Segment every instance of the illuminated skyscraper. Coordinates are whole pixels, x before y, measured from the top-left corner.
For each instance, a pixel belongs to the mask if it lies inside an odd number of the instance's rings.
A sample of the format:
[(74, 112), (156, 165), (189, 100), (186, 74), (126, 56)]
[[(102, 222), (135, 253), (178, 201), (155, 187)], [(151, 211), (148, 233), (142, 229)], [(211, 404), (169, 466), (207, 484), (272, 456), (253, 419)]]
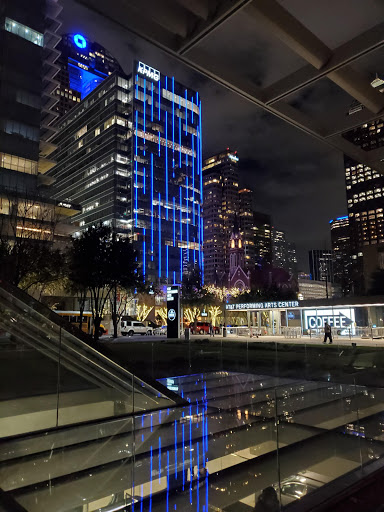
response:
[(352, 280), (351, 271), (352, 262), (351, 258), (350, 229), (349, 220), (348, 216), (343, 216), (330, 221), (331, 237), (332, 248), (334, 257), (333, 264), (334, 281), (341, 286), (343, 295), (348, 295), (351, 290), (351, 284)]
[(225, 151), (206, 159), (203, 164), (204, 200), (204, 247), (205, 279), (207, 283), (220, 283), (223, 275), (229, 270), (228, 246), (235, 221), (235, 216), (239, 214), (238, 156), (228, 148)]
[(253, 226), (253, 219), (254, 214), (253, 201), (254, 195), (253, 191), (247, 188), (239, 189), (239, 223), (244, 247), (245, 269), (252, 269), (255, 265), (255, 244)]
[(55, 92), (58, 102), (55, 109), (61, 117), (68, 112), (72, 107), (76, 105), (95, 89), (102, 81), (114, 72), (123, 73), (119, 64), (107, 50), (97, 43), (90, 41), (80, 34), (65, 34), (62, 38), (58, 46), (60, 52), (60, 56), (56, 64), (60, 67), (56, 80), (60, 83)]
[(42, 187), (48, 183), (45, 173), (55, 164), (50, 158), (54, 147), (50, 142), (55, 131), (52, 125), (57, 116), (54, 111), (56, 97), (51, 93), (54, 89), (57, 70), (56, 62), (58, 55), (56, 47), (60, 37), (55, 33), (60, 25), (57, 18), (62, 8), (56, 0), (41, 0), (35, 3), (28, 0), (5, 0), (0, 3), (0, 198), (0, 232), (10, 237), (31, 237), (44, 240), (53, 240), (53, 226), (62, 213), (70, 215), (72, 209), (58, 207), (45, 193)]
[[(376, 171), (369, 166), (344, 156), (346, 192), (350, 232), (350, 243), (352, 263), (352, 275), (354, 294), (366, 293), (370, 277), (364, 269), (379, 267), (381, 253), (384, 249), (384, 175)], [(384, 119), (378, 119), (357, 127), (343, 134), (346, 139), (367, 152), (374, 150), (384, 145)], [(372, 87), (376, 88), (383, 93), (384, 80), (376, 77), (371, 83)], [(365, 107), (358, 105), (348, 111), (350, 115)], [(374, 253), (377, 258), (376, 264), (371, 262), (368, 266), (365, 259), (374, 260)]]
[(176, 82), (174, 78), (163, 75), (157, 70), (137, 61), (131, 75), (112, 74), (58, 122), (59, 132), (54, 141), (58, 146), (55, 156), (58, 163), (50, 174), (55, 177), (54, 196), (64, 201), (75, 201), (82, 205), (82, 213), (74, 218), (83, 230), (100, 222), (113, 226), (117, 232), (132, 239), (138, 252), (139, 263), (147, 283), (172, 283), (182, 281), (183, 266), (198, 264), (203, 274), (204, 269), (202, 253), (203, 236), (202, 225), (201, 106), (199, 94)]
[(260, 266), (264, 263), (272, 263), (272, 223), (271, 216), (260, 212), (253, 212), (253, 223), (252, 227), (255, 252), (255, 263)]

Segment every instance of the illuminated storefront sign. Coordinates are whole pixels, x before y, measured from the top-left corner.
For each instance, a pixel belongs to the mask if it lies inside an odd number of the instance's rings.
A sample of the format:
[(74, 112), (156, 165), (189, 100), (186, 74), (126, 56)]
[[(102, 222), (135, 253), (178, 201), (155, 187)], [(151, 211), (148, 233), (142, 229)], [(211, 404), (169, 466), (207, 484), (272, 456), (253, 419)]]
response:
[(151, 79), (155, 79), (153, 80), (158, 81), (160, 80), (160, 72), (157, 70), (139, 61), (138, 65), (137, 72)]
[(294, 308), (299, 307), (299, 301), (275, 301), (273, 302), (259, 302), (249, 303), (229, 304), (225, 305), (227, 310), (256, 310), (277, 309)]
[(312, 309), (303, 310), (305, 329), (323, 329), (326, 323), (336, 330), (340, 330), (341, 334), (346, 331), (354, 330), (355, 322), (355, 312), (354, 308), (329, 308), (325, 309), (320, 309), (316, 310)]

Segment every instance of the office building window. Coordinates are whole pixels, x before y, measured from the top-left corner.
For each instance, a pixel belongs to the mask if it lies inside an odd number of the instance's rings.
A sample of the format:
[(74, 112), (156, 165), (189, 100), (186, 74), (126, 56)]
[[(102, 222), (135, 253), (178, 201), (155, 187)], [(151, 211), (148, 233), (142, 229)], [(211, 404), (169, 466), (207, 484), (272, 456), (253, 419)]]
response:
[(34, 30), (29, 27), (19, 23), (9, 18), (5, 18), (5, 30), (9, 32), (19, 36), (26, 40), (31, 42), (34, 44), (42, 47), (44, 43), (44, 35)]
[(20, 135), (20, 136), (33, 141), (39, 141), (40, 136), (40, 132), (39, 128), (24, 124), (16, 121), (10, 120), (4, 120), (2, 124), (2, 129), (7, 133), (13, 135)]
[(25, 173), (30, 174), (37, 174), (38, 165), (37, 162), (23, 158), (17, 156), (4, 153), (0, 153), (0, 167)]
[(29, 92), (22, 89), (18, 89), (17, 91), (16, 89), (16, 101), (19, 103), (38, 109), (40, 109), (41, 105), (41, 100), (40, 96), (30, 93)]

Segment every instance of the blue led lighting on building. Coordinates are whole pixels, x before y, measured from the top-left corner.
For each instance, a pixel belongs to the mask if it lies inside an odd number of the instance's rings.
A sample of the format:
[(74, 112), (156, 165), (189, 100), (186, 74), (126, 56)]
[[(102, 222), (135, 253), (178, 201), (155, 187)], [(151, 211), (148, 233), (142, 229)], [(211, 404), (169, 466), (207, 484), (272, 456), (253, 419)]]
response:
[(81, 68), (76, 61), (71, 59), (68, 63), (69, 86), (73, 90), (81, 93), (81, 99), (83, 99), (89, 94), (104, 80), (106, 75), (99, 76), (99, 75)]
[(349, 219), (349, 217), (347, 216), (342, 216), (340, 217), (339, 217), (335, 219), (331, 219), (329, 222), (329, 224), (331, 224), (336, 221)]
[[(197, 94), (178, 83), (175, 78), (162, 75), (156, 80), (149, 77), (139, 71), (133, 75), (134, 81), (132, 88), (134, 92), (133, 109), (132, 149), (133, 153), (132, 163), (134, 176), (132, 180), (133, 224), (133, 241), (142, 241), (137, 247), (140, 265), (145, 267), (146, 283), (171, 284), (182, 281), (184, 267), (188, 262), (202, 266), (202, 229), (201, 218), (202, 214), (201, 195), (201, 124)], [(188, 101), (192, 96), (195, 101)], [(195, 109), (192, 117), (191, 109)]]
[(75, 34), (73, 38), (73, 40), (76, 46), (81, 49), (85, 49), (87, 46), (87, 42), (85, 38), (80, 34)]

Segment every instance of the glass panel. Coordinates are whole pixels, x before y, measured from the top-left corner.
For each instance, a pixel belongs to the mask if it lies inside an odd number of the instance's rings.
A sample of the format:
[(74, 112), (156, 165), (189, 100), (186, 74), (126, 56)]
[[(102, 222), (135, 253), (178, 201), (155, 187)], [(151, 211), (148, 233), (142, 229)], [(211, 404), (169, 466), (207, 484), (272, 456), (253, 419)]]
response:
[[(10, 379), (14, 381), (14, 387), (9, 386), (4, 382), (3, 390), (2, 415), (4, 422), (4, 436), (86, 421), (162, 407), (170, 407), (175, 403), (154, 387), (137, 378), (116, 363), (101, 354), (81, 340), (60, 326), (61, 319), (31, 297), (10, 286), (12, 294), (0, 286), (0, 324), (3, 342), (1, 350), (4, 359), (3, 366), (9, 369)], [(84, 333), (77, 331), (77, 335), (88, 339)], [(8, 431), (14, 423), (14, 432)], [(35, 309), (45, 312), (45, 316)]]
[(133, 417), (98, 424), (65, 428), (61, 430), (32, 435), (21, 439), (11, 439), (2, 444), (0, 456), (0, 478), (1, 486), (4, 491), (11, 491), (17, 501), (29, 512), (47, 510), (87, 511), (106, 510), (118, 510), (124, 505), (130, 505), (132, 501), (132, 458), (134, 450)]

